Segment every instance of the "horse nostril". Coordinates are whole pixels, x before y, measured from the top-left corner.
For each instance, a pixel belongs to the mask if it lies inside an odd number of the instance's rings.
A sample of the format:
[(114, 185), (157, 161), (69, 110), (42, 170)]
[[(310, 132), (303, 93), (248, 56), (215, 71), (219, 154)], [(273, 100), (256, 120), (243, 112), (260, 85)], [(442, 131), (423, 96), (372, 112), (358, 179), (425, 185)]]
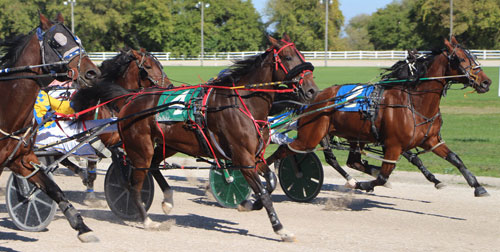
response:
[(98, 72), (92, 69), (90, 70), (88, 70), (85, 74), (85, 78), (89, 79), (90, 80), (96, 79), (98, 76), (99, 75)]

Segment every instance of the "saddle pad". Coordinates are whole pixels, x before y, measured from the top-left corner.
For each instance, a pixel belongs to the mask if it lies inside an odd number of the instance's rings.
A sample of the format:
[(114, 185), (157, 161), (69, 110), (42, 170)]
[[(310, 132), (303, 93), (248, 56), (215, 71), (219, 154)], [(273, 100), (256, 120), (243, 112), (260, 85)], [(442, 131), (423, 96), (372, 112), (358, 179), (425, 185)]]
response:
[(203, 88), (199, 87), (198, 88), (194, 88), (177, 90), (173, 90), (162, 92), (157, 105), (159, 106), (164, 104), (173, 103), (168, 109), (163, 111), (156, 114), (156, 120), (159, 122), (175, 122), (186, 121), (189, 119), (194, 120), (193, 112), (191, 100), (199, 96)]
[[(359, 111), (367, 111), (369, 107), (371, 102), (369, 98), (368, 98), (374, 89), (374, 85), (343, 85), (337, 93), (336, 97), (343, 97), (340, 99), (336, 100), (336, 104), (351, 100), (350, 102), (348, 102), (338, 107), (338, 111), (354, 112)], [(363, 97), (361, 98), (352, 100), (352, 99), (356, 97)]]

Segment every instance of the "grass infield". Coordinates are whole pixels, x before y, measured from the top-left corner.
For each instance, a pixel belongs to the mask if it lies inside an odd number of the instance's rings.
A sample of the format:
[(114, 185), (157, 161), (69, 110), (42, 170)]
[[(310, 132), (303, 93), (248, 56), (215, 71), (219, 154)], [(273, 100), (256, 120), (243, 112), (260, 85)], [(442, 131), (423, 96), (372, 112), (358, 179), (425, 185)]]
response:
[[(472, 88), (461, 90), (462, 85), (453, 85), (441, 102), (441, 111), (443, 115), (444, 124), (441, 133), (449, 148), (458, 154), (467, 167), (477, 176), (489, 176), (500, 177), (500, 167), (496, 152), (500, 147), (500, 99), (498, 95), (499, 81), (499, 67), (484, 67), (483, 69), (493, 82), (489, 92), (484, 94), (468, 93)], [(375, 67), (316, 67), (314, 74), (316, 84), (322, 89), (335, 84), (377, 82), (382, 69)], [(165, 70), (168, 76), (177, 87), (180, 83), (193, 84), (201, 83), (216, 75), (224, 67), (166, 67)], [(460, 174), (458, 170), (446, 161), (431, 153), (427, 153), (420, 156), (427, 168), (436, 173)], [(419, 171), (413, 166), (403, 158), (397, 165), (397, 170)], [(341, 165), (346, 163), (347, 151), (334, 151)], [(267, 148), (266, 153), (271, 154), (277, 146), (272, 145)], [(368, 159), (370, 163), (379, 165), (380, 161)], [(318, 156), (324, 161), (323, 153), (317, 152)], [(330, 169), (325, 164), (325, 169)]]

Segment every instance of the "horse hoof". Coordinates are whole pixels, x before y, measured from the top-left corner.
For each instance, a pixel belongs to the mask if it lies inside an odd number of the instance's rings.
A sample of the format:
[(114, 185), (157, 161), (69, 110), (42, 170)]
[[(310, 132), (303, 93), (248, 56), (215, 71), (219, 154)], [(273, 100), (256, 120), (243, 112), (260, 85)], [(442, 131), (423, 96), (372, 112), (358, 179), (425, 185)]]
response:
[(475, 197), (481, 197), (490, 196), (489, 194), (484, 187), (480, 186), (478, 186), (477, 188), (476, 186), (474, 193)]
[(383, 186), (387, 188), (392, 189), (392, 183), (391, 185), (390, 181), (386, 181), (386, 182)]
[(344, 186), (347, 188), (351, 189), (355, 189), (356, 185), (356, 181), (357, 183), (356, 179), (352, 178), (347, 181), (346, 182)]
[(94, 234), (91, 230), (90, 232), (83, 233), (78, 235), (78, 239), (82, 242), (85, 243), (94, 243), (99, 242), (99, 239)]
[(252, 210), (253, 202), (250, 200), (245, 200), (243, 201), (238, 205), (237, 210), (240, 212), (248, 212)]
[(173, 208), (173, 204), (172, 204), (168, 202), (162, 202), (162, 208), (163, 212), (167, 215), (170, 213)]
[(435, 183), (435, 188), (439, 190), (445, 188), (446, 186), (447, 185), (441, 182), (440, 182), (436, 184)]
[(280, 235), (282, 241), (287, 242), (295, 242), (297, 241), (294, 234), (289, 232), (283, 228), (280, 230), (275, 232), (279, 235)]
[(148, 217), (147, 217), (143, 224), (144, 224), (144, 229), (150, 231), (155, 231), (160, 229), (160, 225), (162, 224), (153, 221)]

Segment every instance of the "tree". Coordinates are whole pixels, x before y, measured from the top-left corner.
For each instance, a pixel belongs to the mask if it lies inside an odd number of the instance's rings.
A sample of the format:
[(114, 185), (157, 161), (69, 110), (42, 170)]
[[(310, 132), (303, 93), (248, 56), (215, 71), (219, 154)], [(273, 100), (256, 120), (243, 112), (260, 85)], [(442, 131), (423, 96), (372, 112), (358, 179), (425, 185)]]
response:
[[(263, 48), (265, 36), (264, 29), (259, 15), (253, 6), (250, 1), (234, 0), (221, 0), (217, 1), (208, 1), (210, 4), (209, 8), (204, 8), (204, 43), (205, 51), (239, 51), (258, 50)], [(191, 0), (189, 1), (172, 1), (172, 14), (175, 18), (174, 30), (170, 37), (171, 41), (168, 47), (168, 51), (176, 52), (173, 55), (198, 56), (201, 50), (201, 37), (200, 35), (201, 23), (200, 9), (196, 7), (197, 0)]]
[(403, 2), (395, 2), (388, 4), (385, 8), (377, 10), (371, 17), (367, 29), (370, 36), (370, 42), (373, 43), (375, 50), (402, 50), (414, 48), (421, 46), (423, 42), (420, 34), (415, 33), (415, 27), (418, 25), (409, 18), (410, 12), (412, 8), (412, 1), (405, 1)]
[[(268, 3), (268, 14), (270, 18), (269, 26), (274, 26), (276, 30), (275, 36), (280, 37), (282, 33), (287, 33), (292, 39), (300, 50), (319, 50), (324, 49), (325, 25), (325, 13), (324, 4), (320, 4), (319, 1), (285, 0), (270, 0)], [(340, 30), (344, 18), (339, 8), (338, 0), (334, 0), (332, 4), (329, 4), (328, 47), (329, 50), (337, 50), (342, 48), (343, 44), (339, 38)]]
[(348, 49), (353, 50), (374, 50), (374, 45), (370, 41), (370, 36), (368, 30), (368, 25), (370, 21), (371, 16), (365, 14), (361, 14), (354, 17), (349, 21), (349, 23), (345, 29), (345, 33), (347, 34), (347, 41)]
[[(462, 0), (453, 2), (453, 33), (459, 41), (463, 41), (469, 47), (476, 49), (500, 49), (500, 32), (498, 28), (500, 25), (500, 1), (496, 0)], [(417, 23), (416, 30), (422, 37), (424, 41), (424, 45), (430, 47), (442, 46), (442, 38), (448, 37), (450, 25), (449, 18), (450, 9), (449, 2), (445, 2), (438, 0), (417, 0), (411, 12), (411, 18)]]

